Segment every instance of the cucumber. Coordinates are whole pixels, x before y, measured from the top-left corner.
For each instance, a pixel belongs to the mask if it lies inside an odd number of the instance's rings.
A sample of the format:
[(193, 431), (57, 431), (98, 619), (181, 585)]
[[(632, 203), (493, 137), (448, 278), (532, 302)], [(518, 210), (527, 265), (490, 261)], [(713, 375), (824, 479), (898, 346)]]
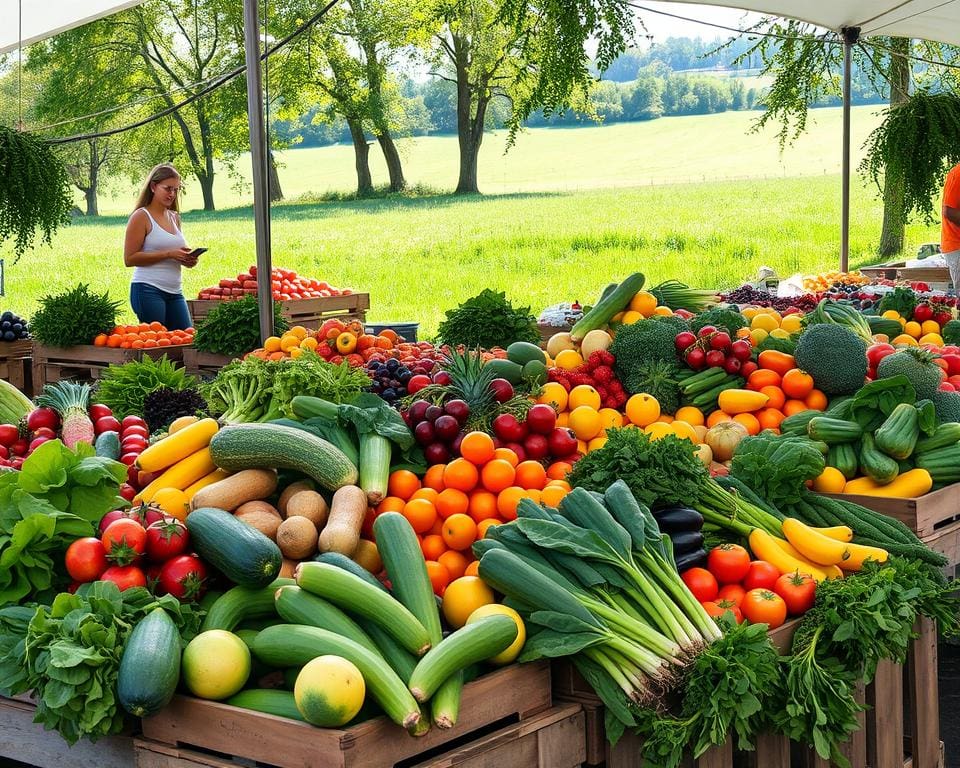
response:
[(275, 579), (281, 568), (282, 556), (278, 546), (262, 533), (223, 510), (211, 507), (202, 507), (192, 511), (187, 518), (186, 525), (190, 533), (193, 547), (202, 558), (240, 586), (255, 588), (265, 586)]
[(276, 618), (275, 595), (277, 589), (286, 585), (295, 585), (295, 580), (287, 578), (278, 578), (265, 587), (254, 589), (243, 587), (234, 587), (221, 595), (209, 606), (200, 631), (215, 629), (234, 631), (242, 621), (257, 618)]
[(96, 438), (94, 446), (96, 456), (115, 460), (119, 460), (121, 453), (121, 445), (118, 433), (112, 430), (103, 432)]
[(858, 470), (858, 460), (856, 448), (853, 443), (843, 443), (830, 446), (827, 455), (826, 464), (837, 469), (844, 475), (845, 479), (850, 480), (857, 476)]
[(399, 602), (351, 573), (329, 564), (316, 562), (303, 562), (296, 569), (297, 584), (302, 588), (358, 615), (378, 623), (405, 647), (417, 656), (423, 655), (431, 645), (430, 636), (419, 620)]
[(384, 659), (349, 639), (320, 628), (288, 624), (279, 624), (261, 631), (254, 642), (254, 654), (266, 663), (278, 667), (298, 667), (321, 655), (331, 654), (341, 656), (355, 664), (360, 671), (370, 693), (380, 705), (391, 720), (410, 731), (416, 729), (420, 721), (420, 713), (417, 703), (404, 684)]
[(912, 403), (900, 403), (894, 409), (879, 428), (875, 431), (874, 436), (877, 448), (893, 458), (899, 460), (907, 459), (912, 453), (920, 434), (919, 421), (919, 413)]
[(331, 603), (296, 586), (285, 586), (276, 591), (275, 599), (277, 611), (283, 620), (290, 623), (323, 628), (350, 639), (373, 652), (380, 653), (378, 647), (356, 622), (339, 608)]
[(336, 566), (351, 573), (383, 591), (389, 593), (386, 587), (374, 576), (370, 572), (348, 557), (340, 553), (332, 552), (326, 552), (314, 556), (313, 560), (316, 562), (321, 562)]
[(276, 689), (246, 689), (227, 699), (224, 703), (235, 707), (252, 710), (281, 717), (305, 721), (296, 706), (293, 692)]
[(443, 640), (420, 660), (410, 678), (408, 686), (416, 699), (422, 702), (428, 700), (444, 681), (454, 674), (473, 664), (494, 656), (508, 648), (516, 639), (518, 631), (516, 623), (510, 617), (497, 615), (487, 617), (458, 629)]
[(490, 360), (484, 364), (484, 370), (488, 369), (492, 371), (496, 378), (503, 378), (515, 385), (521, 383), (523, 372), (523, 366), (508, 359), (496, 358)]
[(917, 442), (914, 449), (916, 454), (920, 454), (933, 450), (957, 444), (960, 440), (960, 423), (954, 422), (947, 422), (939, 425), (933, 435), (920, 438)]
[(868, 432), (863, 435), (860, 451), (860, 468), (863, 474), (879, 484), (887, 484), (893, 481), (899, 474), (899, 466), (896, 460), (877, 449), (874, 437)]
[(608, 293), (604, 292), (600, 300), (571, 328), (571, 336), (574, 341), (581, 341), (589, 331), (604, 328), (616, 314), (626, 308), (635, 294), (642, 289), (645, 281), (644, 275), (638, 272), (630, 275), (625, 279), (614, 289)]
[(812, 418), (807, 425), (807, 434), (813, 441), (820, 441), (830, 444), (853, 442), (861, 438), (863, 430), (858, 423), (822, 415)]
[(325, 440), (303, 430), (275, 424), (250, 423), (224, 427), (210, 440), (210, 451), (213, 461), (221, 468), (232, 471), (250, 468), (275, 468), (293, 469), (306, 474), (327, 490), (335, 490), (343, 486), (356, 484), (359, 476), (357, 468), (341, 450)]
[(117, 679), (117, 694), (119, 702), (126, 711), (137, 717), (145, 717), (155, 714), (165, 707), (173, 697), (179, 680), (181, 654), (180, 635), (173, 621), (163, 608), (156, 608), (135, 626), (128, 639), (122, 656)]

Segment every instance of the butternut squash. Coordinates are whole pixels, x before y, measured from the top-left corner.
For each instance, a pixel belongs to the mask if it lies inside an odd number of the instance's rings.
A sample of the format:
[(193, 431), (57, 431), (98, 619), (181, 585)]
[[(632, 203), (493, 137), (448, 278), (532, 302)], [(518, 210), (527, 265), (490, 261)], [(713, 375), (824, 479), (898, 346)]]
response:
[(374, 575), (380, 573), (383, 569), (383, 563), (376, 544), (372, 541), (365, 539), (360, 539), (351, 559), (359, 565)]
[(317, 550), (318, 536), (316, 528), (308, 518), (296, 516), (283, 520), (278, 529), (276, 540), (283, 556), (292, 560), (302, 560), (315, 554)]
[(301, 490), (291, 496), (287, 502), (285, 515), (287, 519), (298, 516), (307, 518), (314, 524), (318, 531), (322, 530), (327, 520), (329, 512), (328, 504), (321, 494), (312, 490)]
[(167, 468), (209, 446), (210, 440), (220, 427), (214, 418), (206, 418), (191, 424), (162, 439), (145, 449), (136, 459), (135, 466), (140, 470), (148, 472), (156, 472)]
[(269, 469), (246, 469), (235, 473), (224, 479), (200, 489), (191, 500), (191, 508), (212, 507), (232, 512), (245, 502), (267, 498), (275, 491), (277, 483), (276, 471)]
[(266, 502), (257, 500), (247, 502), (239, 506), (234, 512), (234, 516), (255, 528), (272, 540), (276, 541), (278, 528), (282, 522), (282, 518), (273, 506)]
[(367, 509), (367, 498), (365, 492), (357, 486), (349, 485), (337, 490), (334, 495), (327, 523), (319, 537), (319, 547), (321, 552), (337, 552), (351, 558), (357, 548), (360, 538), (360, 531)]
[(196, 493), (202, 488), (229, 477), (231, 473), (225, 470), (219, 468), (206, 475), (185, 489), (183, 490), (189, 502)]

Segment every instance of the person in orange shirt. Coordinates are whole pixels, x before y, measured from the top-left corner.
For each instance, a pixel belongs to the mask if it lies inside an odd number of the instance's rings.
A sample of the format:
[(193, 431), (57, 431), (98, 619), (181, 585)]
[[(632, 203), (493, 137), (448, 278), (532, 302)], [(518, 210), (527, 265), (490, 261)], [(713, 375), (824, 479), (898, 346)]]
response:
[(955, 294), (960, 290), (960, 164), (956, 164), (947, 174), (944, 185), (942, 205), (941, 242), (941, 251), (948, 265)]

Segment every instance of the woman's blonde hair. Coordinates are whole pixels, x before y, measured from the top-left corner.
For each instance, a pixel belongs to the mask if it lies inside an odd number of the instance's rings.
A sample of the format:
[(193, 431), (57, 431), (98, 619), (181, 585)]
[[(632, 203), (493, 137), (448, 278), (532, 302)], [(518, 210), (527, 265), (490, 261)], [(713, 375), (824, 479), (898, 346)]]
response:
[[(151, 185), (172, 178), (181, 178), (178, 172), (170, 163), (163, 163), (157, 165), (151, 170), (141, 188), (135, 207), (135, 211), (147, 206), (151, 203), (154, 195)], [(179, 213), (179, 196), (175, 196), (172, 208), (175, 212)]]

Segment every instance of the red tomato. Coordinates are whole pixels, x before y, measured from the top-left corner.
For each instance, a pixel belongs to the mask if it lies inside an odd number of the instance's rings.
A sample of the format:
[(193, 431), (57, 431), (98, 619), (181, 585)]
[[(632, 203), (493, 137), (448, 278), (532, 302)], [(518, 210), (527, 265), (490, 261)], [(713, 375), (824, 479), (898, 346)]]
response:
[(701, 602), (708, 615), (714, 618), (719, 618), (728, 613), (732, 615), (737, 624), (742, 623), (743, 619), (743, 615), (739, 607), (730, 601), (718, 600), (714, 601)]
[(119, 433), (121, 426), (119, 421), (112, 415), (109, 415), (98, 418), (94, 423), (94, 430), (97, 435), (110, 431)]
[(148, 443), (147, 439), (139, 435), (134, 435), (132, 436), (124, 437), (121, 443), (121, 448), (124, 453), (131, 452), (142, 452), (147, 447)]
[(146, 552), (149, 559), (156, 563), (162, 563), (185, 552), (189, 543), (189, 534), (184, 524), (178, 520), (167, 518), (150, 524), (146, 530)]
[(163, 563), (154, 563), (145, 568), (146, 587), (151, 593), (157, 596), (162, 596), (164, 592), (160, 583), (160, 575), (163, 567)]
[(146, 531), (140, 523), (133, 519), (123, 518), (114, 521), (107, 526), (102, 536), (102, 542), (109, 559), (120, 566), (130, 565), (140, 559), (146, 550)]
[(747, 591), (739, 584), (727, 584), (720, 588), (717, 600), (730, 602), (740, 608)]
[(88, 412), (90, 419), (95, 422), (102, 417), (113, 416), (113, 412), (106, 404), (95, 403), (89, 406)]
[(407, 394), (414, 394), (432, 383), (430, 377), (423, 374), (418, 374), (411, 377), (407, 383)]
[(33, 410), (27, 416), (27, 426), (32, 432), (42, 427), (47, 427), (55, 431), (60, 427), (60, 418), (56, 411), (51, 408), (45, 407), (41, 407)]
[(181, 555), (167, 561), (163, 566), (160, 573), (160, 586), (165, 593), (173, 595), (182, 601), (198, 600), (206, 590), (205, 584), (207, 575), (206, 569), (200, 558), (195, 555)]
[(772, 590), (781, 573), (771, 564), (761, 560), (757, 560), (750, 563), (749, 570), (747, 574), (742, 581), (742, 585), (746, 591), (757, 589), (761, 589)]
[(736, 584), (742, 581), (750, 569), (750, 556), (747, 550), (740, 545), (727, 543), (715, 547), (708, 553), (708, 568), (720, 584)]
[(137, 492), (133, 486), (126, 482), (125, 482), (119, 486), (119, 495), (128, 501), (132, 501), (135, 496)]
[(801, 615), (807, 611), (814, 605), (816, 586), (814, 579), (808, 574), (793, 573), (780, 575), (773, 589), (785, 602), (790, 615)]
[(74, 541), (68, 548), (65, 555), (65, 563), (67, 571), (71, 578), (80, 583), (96, 581), (109, 566), (106, 555), (106, 551), (100, 539), (93, 537), (85, 537)]
[(952, 354), (943, 354), (940, 359), (947, 363), (947, 372), (948, 376), (960, 375), (960, 355)]
[(887, 343), (878, 343), (870, 346), (866, 352), (868, 364), (871, 368), (875, 368), (880, 361), (886, 356), (896, 351), (892, 345)]
[(682, 573), (681, 578), (695, 598), (701, 602), (709, 602), (717, 598), (719, 588), (715, 577), (711, 572), (703, 568), (695, 567), (687, 570)]
[(933, 318), (933, 311), (929, 304), (925, 303), (921, 303), (916, 305), (913, 311), (912, 319), (919, 323), (922, 323)]
[(766, 623), (771, 630), (784, 624), (787, 614), (787, 605), (783, 598), (769, 589), (752, 589), (746, 593), (742, 607), (743, 616), (753, 623)]
[(146, 587), (146, 579), (145, 575), (141, 569), (132, 565), (126, 566), (113, 566), (109, 568), (101, 574), (100, 580), (105, 581), (112, 581), (123, 591), (132, 587)]
[(0, 425), (0, 445), (10, 448), (19, 438), (19, 431), (17, 426), (8, 424)]

